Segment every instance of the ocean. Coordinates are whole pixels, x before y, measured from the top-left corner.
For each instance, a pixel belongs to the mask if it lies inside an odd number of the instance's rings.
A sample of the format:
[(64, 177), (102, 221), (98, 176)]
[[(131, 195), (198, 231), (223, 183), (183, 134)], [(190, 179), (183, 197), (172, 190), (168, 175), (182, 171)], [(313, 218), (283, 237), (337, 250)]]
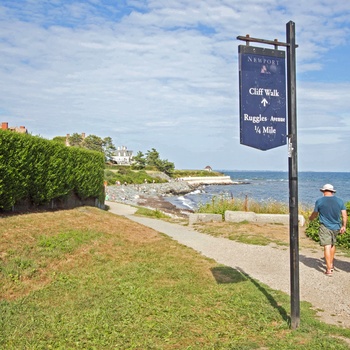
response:
[[(215, 170), (231, 177), (234, 182), (239, 182), (239, 184), (227, 185), (210, 185), (204, 186), (188, 194), (180, 196), (167, 197), (166, 200), (180, 208), (195, 209), (201, 205), (211, 201), (214, 196), (224, 196), (242, 199), (246, 198), (259, 202), (264, 201), (269, 202), (273, 201), (289, 205), (289, 177), (288, 172), (262, 171), (245, 171)], [(319, 190), (324, 184), (329, 183), (333, 185), (336, 190), (336, 195), (346, 202), (350, 201), (350, 173), (340, 172), (298, 172), (298, 197), (299, 205), (306, 208), (312, 208), (316, 199), (323, 195)]]

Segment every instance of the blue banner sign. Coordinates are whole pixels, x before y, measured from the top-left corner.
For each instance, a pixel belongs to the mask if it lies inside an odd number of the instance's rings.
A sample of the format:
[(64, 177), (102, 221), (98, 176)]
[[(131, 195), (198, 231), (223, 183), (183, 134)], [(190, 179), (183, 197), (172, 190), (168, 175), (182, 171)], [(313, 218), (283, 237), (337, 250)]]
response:
[(287, 140), (286, 129), (286, 88), (285, 65), (285, 52), (280, 50), (275, 50), (243, 45), (239, 45), (239, 72), (240, 94), (240, 143), (261, 150), (267, 150), (281, 146), (286, 144)]

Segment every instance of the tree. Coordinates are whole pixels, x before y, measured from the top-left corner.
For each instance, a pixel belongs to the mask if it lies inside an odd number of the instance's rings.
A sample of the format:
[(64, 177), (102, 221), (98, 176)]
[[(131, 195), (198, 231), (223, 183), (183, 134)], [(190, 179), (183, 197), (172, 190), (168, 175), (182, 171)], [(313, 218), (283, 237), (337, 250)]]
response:
[(168, 175), (171, 175), (173, 172), (175, 168), (175, 167), (174, 163), (170, 162), (167, 160), (160, 160), (159, 163), (158, 167), (157, 167), (159, 171), (163, 172)]
[(146, 164), (149, 166), (154, 166), (158, 168), (160, 160), (159, 156), (159, 152), (154, 148), (152, 148), (150, 152), (149, 149), (146, 153)]
[(110, 160), (113, 155), (113, 154), (116, 150), (116, 148), (113, 143), (111, 137), (105, 137), (103, 140), (102, 146), (104, 154), (105, 154), (105, 158), (106, 160)]
[[(69, 146), (81, 147), (86, 149), (101, 152), (105, 154), (105, 160), (110, 160), (116, 150), (111, 137), (105, 137), (103, 140), (101, 137), (94, 135), (90, 135), (84, 138), (82, 134), (74, 133), (68, 137), (68, 142)], [(62, 136), (57, 136), (53, 138), (53, 141), (62, 143), (66, 144), (66, 137)]]
[(167, 161), (169, 160), (164, 160), (160, 159), (159, 154), (159, 153), (155, 148), (151, 148), (153, 149), (147, 151), (146, 156), (146, 165), (149, 166), (155, 167), (160, 171), (165, 173), (170, 176), (173, 171), (174, 171), (175, 167), (174, 163)]
[(82, 143), (82, 147), (87, 149), (89, 150), (101, 152), (103, 153), (103, 139), (95, 135), (90, 135), (86, 137), (85, 138)]
[(53, 138), (52, 141), (57, 142), (63, 144), (67, 143), (66, 142), (66, 137), (64, 136), (57, 136)]
[(82, 147), (83, 138), (81, 134), (75, 133), (74, 133), (68, 138), (69, 146), (73, 146)]
[(133, 162), (134, 160), (133, 167), (134, 168), (140, 170), (144, 169), (146, 166), (146, 160), (144, 154), (140, 151), (139, 151), (136, 156), (133, 157)]

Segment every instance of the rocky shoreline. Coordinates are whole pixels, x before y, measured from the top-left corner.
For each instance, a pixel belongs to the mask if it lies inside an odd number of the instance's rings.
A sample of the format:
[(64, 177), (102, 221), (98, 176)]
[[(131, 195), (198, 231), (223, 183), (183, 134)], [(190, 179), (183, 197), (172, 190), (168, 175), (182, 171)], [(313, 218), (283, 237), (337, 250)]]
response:
[(188, 193), (192, 191), (198, 187), (197, 185), (190, 185), (186, 182), (168, 182), (166, 183), (155, 183), (118, 185), (112, 186), (108, 186), (106, 190), (106, 194), (109, 200), (121, 202), (128, 204), (137, 204), (141, 197), (154, 197), (172, 195), (179, 195)]
[(141, 206), (161, 210), (167, 213), (171, 213), (181, 216), (188, 216), (189, 213), (193, 212), (192, 210), (180, 209), (163, 199), (166, 197), (187, 194), (197, 189), (207, 185), (220, 185), (239, 184), (226, 177), (203, 177), (199, 180), (196, 178), (190, 178), (188, 181), (180, 178), (176, 180), (163, 183), (126, 184), (109, 186), (106, 187), (106, 200), (113, 201), (135, 206)]
[(181, 210), (172, 204), (164, 200), (164, 197), (176, 195), (180, 195), (190, 193), (201, 185), (194, 185), (190, 184), (185, 181), (172, 181), (174, 182), (160, 183), (154, 183), (138, 184), (107, 186), (106, 191), (106, 200), (118, 202), (130, 205), (147, 207), (164, 211), (170, 213), (183, 214), (185, 215), (193, 211), (187, 210)]

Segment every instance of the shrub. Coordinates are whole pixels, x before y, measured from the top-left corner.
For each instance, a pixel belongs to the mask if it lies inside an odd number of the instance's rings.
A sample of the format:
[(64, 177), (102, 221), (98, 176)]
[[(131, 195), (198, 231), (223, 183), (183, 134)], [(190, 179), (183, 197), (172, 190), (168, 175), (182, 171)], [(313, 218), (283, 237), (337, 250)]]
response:
[(219, 172), (214, 171), (198, 170), (174, 170), (172, 174), (171, 173), (171, 177), (175, 178), (182, 177), (190, 177), (188, 176), (196, 177), (200, 177), (219, 176), (223, 176), (223, 174)]
[(105, 179), (109, 185), (113, 185), (118, 181), (122, 184), (126, 182), (126, 183), (131, 184), (141, 184), (145, 182), (145, 180), (149, 183), (155, 182), (157, 183), (166, 181), (159, 178), (155, 178), (151, 176), (145, 171), (143, 170), (139, 171), (135, 171), (128, 169), (123, 169), (117, 171), (119, 172), (116, 172), (106, 169), (104, 175)]
[[(319, 219), (316, 219), (310, 222), (309, 222), (305, 232), (307, 236), (317, 242), (319, 242), (319, 239), (318, 232), (320, 224)], [(338, 247), (339, 246), (341, 246), (349, 250), (350, 246), (350, 233), (348, 232), (342, 235), (338, 235), (337, 240)], [(350, 202), (346, 202), (346, 207), (348, 215), (349, 215), (350, 211)], [(348, 220), (347, 227), (347, 232), (350, 227), (349, 221)]]

